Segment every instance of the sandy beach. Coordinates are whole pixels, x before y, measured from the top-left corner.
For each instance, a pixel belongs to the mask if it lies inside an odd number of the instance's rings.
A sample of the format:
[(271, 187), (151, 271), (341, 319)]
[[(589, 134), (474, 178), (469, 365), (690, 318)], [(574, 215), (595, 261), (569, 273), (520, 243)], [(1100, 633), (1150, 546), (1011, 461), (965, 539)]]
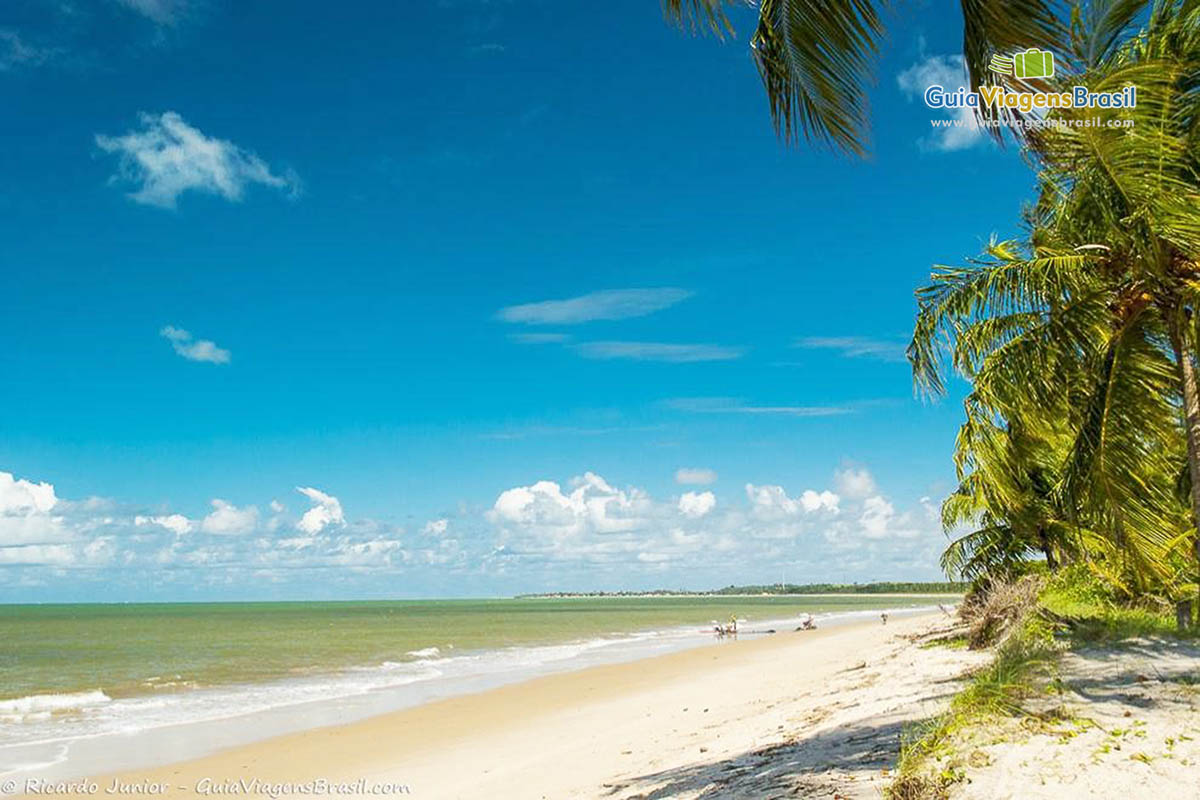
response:
[(445, 700), (351, 724), (288, 735), (177, 764), (93, 779), (98, 794), (121, 790), (165, 796), (374, 794), (437, 798), (738, 798), (788, 796), (876, 797), (897, 754), (902, 726), (936, 713), (954, 692), (958, 675), (985, 656), (942, 648), (921, 648), (913, 636), (945, 624), (940, 614), (810, 632), (784, 632), (766, 637), (729, 641), (630, 663), (596, 667)]

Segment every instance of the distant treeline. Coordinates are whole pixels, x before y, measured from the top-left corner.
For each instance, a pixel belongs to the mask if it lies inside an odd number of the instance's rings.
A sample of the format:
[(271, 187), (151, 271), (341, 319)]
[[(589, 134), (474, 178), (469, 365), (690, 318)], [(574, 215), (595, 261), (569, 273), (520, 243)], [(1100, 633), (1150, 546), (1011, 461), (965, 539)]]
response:
[(893, 593), (916, 594), (962, 594), (967, 590), (967, 584), (954, 582), (877, 582), (864, 584), (834, 584), (830, 583), (808, 584), (785, 584), (730, 586), (714, 590), (659, 589), (647, 591), (626, 591), (556, 592), (520, 595), (517, 598), (590, 597), (700, 596), (745, 595), (829, 594), (882, 594)]

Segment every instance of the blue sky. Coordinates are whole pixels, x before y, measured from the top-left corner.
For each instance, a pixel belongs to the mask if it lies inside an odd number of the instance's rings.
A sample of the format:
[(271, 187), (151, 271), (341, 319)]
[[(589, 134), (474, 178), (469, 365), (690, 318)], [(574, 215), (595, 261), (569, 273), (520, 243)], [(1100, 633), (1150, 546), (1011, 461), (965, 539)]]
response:
[(426, 0), (273, 6), (218, 0), (15, 0), (0, 11), (0, 99), (7, 111), (0, 181), (4, 292), (0, 293), (0, 601), (476, 595), (547, 589), (717, 585), (739, 581), (935, 579), (943, 537), (931, 510), (951, 486), (957, 398), (932, 406), (915, 401), (902, 351), (914, 314), (913, 292), (935, 263), (960, 263), (993, 234), (1011, 235), (1033, 179), (1018, 158), (969, 129), (934, 131), (914, 87), (958, 76), (961, 26), (953, 3), (918, 3), (893, 16), (872, 99), (873, 153), (864, 161), (776, 141), (746, 43), (752, 17), (738, 13), (736, 41), (693, 38), (665, 25), (653, 0), (568, 8), (540, 0)]

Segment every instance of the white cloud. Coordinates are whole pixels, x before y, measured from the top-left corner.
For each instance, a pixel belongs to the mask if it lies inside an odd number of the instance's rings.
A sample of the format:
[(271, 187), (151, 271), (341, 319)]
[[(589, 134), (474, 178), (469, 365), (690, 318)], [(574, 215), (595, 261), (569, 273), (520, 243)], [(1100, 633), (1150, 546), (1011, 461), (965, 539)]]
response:
[(69, 564), (75, 560), (75, 551), (67, 545), (22, 545), (0, 547), (0, 565), (64, 565)]
[(733, 360), (742, 357), (745, 352), (744, 348), (731, 347), (708, 344), (685, 344), (627, 341), (597, 341), (580, 343), (576, 347), (577, 351), (586, 358), (607, 360), (616, 359), (680, 363)]
[(0, 514), (9, 515), (19, 515), (39, 513), (46, 513), (52, 510), (58, 502), (53, 485), (45, 482), (34, 483), (24, 479), (16, 479), (12, 473), (0, 472)]
[[(961, 55), (930, 56), (897, 75), (898, 86), (911, 98), (922, 99), (927, 87), (938, 84), (948, 91), (953, 91), (960, 87), (968, 86), (965, 61)], [(986, 140), (983, 129), (979, 125), (971, 108), (966, 107), (949, 110), (953, 124), (944, 127), (932, 128), (928, 135), (919, 139), (918, 143), (922, 148), (939, 151), (955, 151), (971, 148)]]
[(135, 525), (140, 527), (154, 525), (164, 528), (178, 535), (189, 533), (194, 527), (194, 523), (185, 516), (180, 514), (168, 514), (170, 515), (147, 516), (137, 515), (134, 520)]
[(52, 55), (53, 51), (37, 47), (24, 40), (16, 31), (8, 29), (0, 29), (0, 72), (8, 71), (20, 66), (27, 65), (31, 66), (39, 64), (45, 61)]
[(535, 332), (533, 333), (518, 333), (510, 334), (509, 338), (516, 342), (524, 344), (545, 344), (564, 343), (572, 339), (569, 334), (553, 332)]
[[(410, 538), (397, 525), (370, 519), (347, 519), (338, 499), (313, 487), (297, 489), (314, 504), (300, 520), (279, 511), (263, 519), (254, 505), (239, 507), (217, 498), (208, 516), (197, 520), (169, 510), (146, 511), (103, 498), (75, 500), (60, 498), (52, 484), (0, 476), (0, 596), (21, 598), (18, 587), (32, 585), (72, 587), (99, 581), (134, 598), (159, 589), (177, 597), (221, 597), (233, 586), (289, 586), (293, 592), (317, 585), (336, 593), (392, 590), (399, 580), (428, 587), (466, 580), (486, 591), (517, 591), (540, 586), (547, 588), (634, 587), (651, 582), (664, 586), (716, 586), (722, 581), (762, 581), (761, 564), (776, 565), (792, 580), (819, 580), (835, 573), (842, 579), (935, 576), (937, 555), (945, 544), (937, 521), (918, 500), (904, 508), (876, 490), (861, 498), (815, 488), (790, 494), (778, 485), (747, 485), (745, 497), (729, 501), (701, 488), (659, 499), (637, 486), (619, 486), (590, 471), (563, 484), (547, 479), (499, 492), (486, 512), (465, 504), (455, 513), (430, 519)], [(840, 471), (837, 486), (867, 488), (865, 468)]]
[(852, 467), (849, 467), (835, 471), (835, 486), (842, 495), (858, 499), (866, 497), (876, 492), (876, 483), (870, 472), (864, 468), (856, 469)]
[(279, 513), (284, 512), (285, 508), (283, 504), (277, 500), (274, 499), (270, 501), (269, 506), (270, 510), (275, 513)]
[(230, 535), (247, 533), (255, 529), (258, 523), (259, 515), (258, 509), (254, 506), (239, 508), (224, 500), (218, 498), (211, 501), (214, 510), (201, 521), (200, 528), (203, 532), (218, 535)]
[(294, 196), (299, 190), (299, 180), (293, 175), (277, 175), (257, 156), (228, 141), (209, 137), (187, 123), (177, 112), (166, 112), (159, 115), (143, 114), (139, 117), (143, 129), (114, 137), (98, 135), (94, 138), (101, 150), (119, 155), (119, 172), (113, 179), (133, 184), (136, 188), (128, 197), (139, 203), (173, 209), (179, 196), (187, 190), (219, 195), (230, 201), (241, 201), (247, 186), (258, 184), (285, 191)]
[(865, 533), (871, 537), (881, 537), (887, 535), (889, 526), (895, 517), (895, 510), (892, 504), (882, 497), (877, 495), (866, 498), (863, 504), (863, 510), (860, 522)]
[(848, 358), (865, 358), (890, 362), (904, 362), (906, 358), (904, 345), (899, 342), (855, 336), (843, 337), (807, 337), (797, 340), (794, 346), (805, 349), (824, 349), (833, 350)]
[(676, 304), (690, 297), (693, 292), (677, 288), (656, 288), (652, 289), (629, 289), (600, 291), (568, 299), (536, 302), (506, 307), (498, 311), (498, 318), (507, 322), (531, 324), (577, 324), (591, 321), (628, 319), (648, 315)]
[(853, 409), (845, 406), (805, 406), (783, 405), (751, 405), (735, 398), (715, 397), (691, 397), (689, 398), (675, 398), (664, 401), (666, 405), (677, 410), (693, 413), (722, 414), (771, 415), (801, 417), (814, 417), (837, 416), (853, 413)]
[(722, 504), (713, 492), (688, 492), (672, 501), (658, 501), (639, 488), (618, 489), (596, 474), (588, 473), (571, 481), (569, 490), (549, 479), (503, 491), (485, 517), (496, 529), (493, 549), (482, 560), (489, 570), (545, 569), (552, 583), (568, 569), (582, 569), (583, 580), (595, 570), (608, 570), (618, 584), (644, 564), (679, 570), (678, 576), (694, 575), (696, 570), (715, 570), (736, 552), (741, 563), (789, 563), (818, 579), (836, 566), (878, 578), (894, 559), (912, 560), (913, 547), (920, 547), (934, 565), (942, 539), (935, 523), (915, 522), (912, 512), (900, 513), (880, 496), (866, 500), (842, 497), (832, 490), (807, 489), (793, 496), (778, 485), (746, 485), (746, 504)]
[(219, 364), (229, 363), (231, 359), (230, 351), (219, 347), (212, 340), (195, 339), (189, 331), (172, 326), (166, 326), (160, 330), (160, 335), (170, 341), (175, 352), (182, 357), (188, 360)]
[(812, 490), (805, 490), (800, 497), (801, 504), (806, 512), (826, 511), (837, 514), (839, 510), (840, 497), (836, 494), (827, 490), (819, 492)]
[(445, 518), (441, 518), (429, 521), (423, 526), (422, 533), (428, 536), (442, 536), (447, 533), (449, 525), (449, 520)]
[(675, 482), (682, 485), (710, 485), (717, 481), (717, 474), (713, 469), (699, 468), (680, 468), (675, 473)]
[(53, 485), (45, 482), (36, 483), (23, 479), (17, 479), (12, 473), (0, 472), (0, 546), (35, 545), (60, 542), (70, 538), (70, 532), (64, 527), (62, 516), (53, 513), (60, 505)]
[(141, 14), (161, 25), (174, 25), (195, 5), (194, 0), (117, 0), (120, 4)]
[(501, 524), (514, 523), (534, 528), (560, 539), (583, 533), (611, 533), (632, 530), (641, 523), (638, 513), (646, 497), (640, 490), (623, 491), (612, 488), (601, 476), (588, 472), (581, 477), (573, 479), (571, 492), (565, 495), (558, 483), (544, 480), (525, 487), (517, 487), (501, 493), (493, 507), (491, 518)]
[(303, 514), (296, 526), (301, 530), (311, 534), (318, 533), (327, 527), (345, 525), (345, 519), (343, 510), (338, 498), (311, 487), (297, 487), (297, 491), (309, 498), (315, 505)]
[(789, 497), (783, 487), (776, 485), (756, 485), (747, 483), (745, 487), (747, 497), (756, 516), (766, 519), (778, 519), (784, 517), (821, 511), (836, 514), (839, 510), (839, 496), (827, 490), (820, 492), (806, 490), (797, 498)]
[(716, 507), (716, 497), (710, 490), (698, 493), (687, 492), (680, 496), (678, 503), (679, 511), (686, 516), (696, 518), (705, 516)]

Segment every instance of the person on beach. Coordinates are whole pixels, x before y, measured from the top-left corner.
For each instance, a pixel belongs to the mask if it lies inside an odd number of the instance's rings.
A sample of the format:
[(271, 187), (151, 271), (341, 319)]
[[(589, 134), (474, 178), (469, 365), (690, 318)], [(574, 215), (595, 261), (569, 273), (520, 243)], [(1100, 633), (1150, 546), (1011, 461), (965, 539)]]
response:
[(881, 615), (882, 623), (885, 627), (886, 625), (888, 620), (888, 616), (887, 612), (882, 612)]

